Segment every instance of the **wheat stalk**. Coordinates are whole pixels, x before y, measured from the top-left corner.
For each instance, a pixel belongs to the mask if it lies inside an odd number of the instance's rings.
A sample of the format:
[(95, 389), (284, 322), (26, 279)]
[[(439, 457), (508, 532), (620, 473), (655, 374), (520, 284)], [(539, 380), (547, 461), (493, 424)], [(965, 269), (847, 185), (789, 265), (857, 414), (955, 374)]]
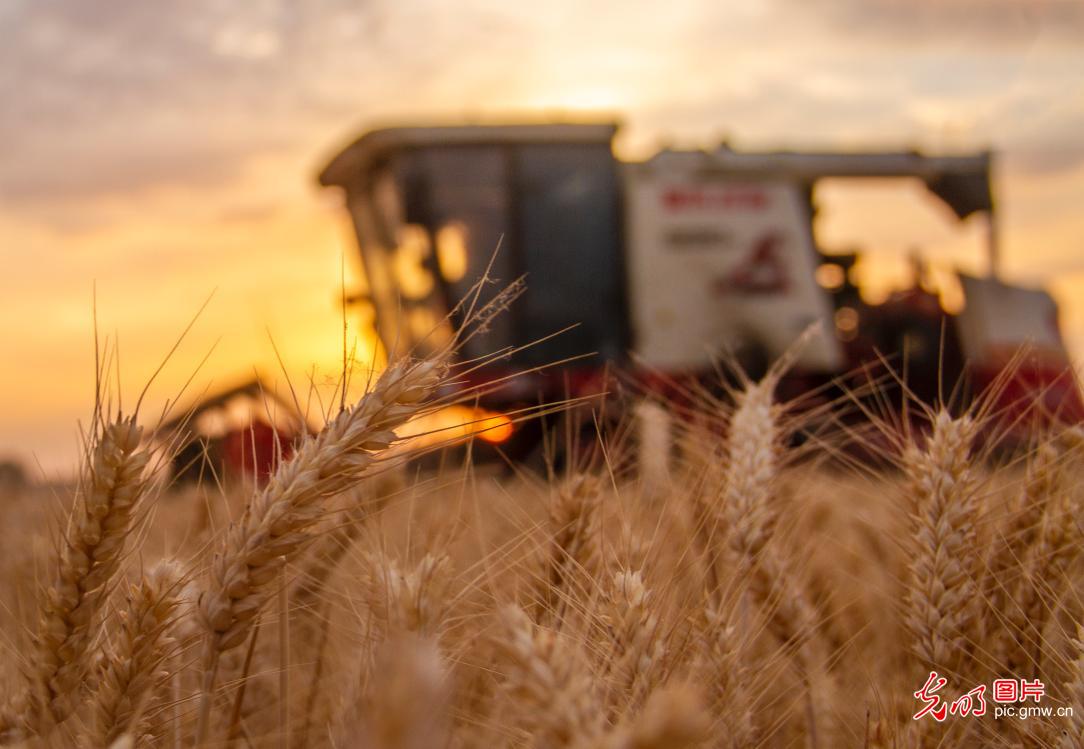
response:
[(912, 443), (903, 455), (914, 505), (912, 517), (914, 547), (908, 594), (908, 612), (905, 618), (912, 635), (914, 651), (924, 670), (940, 669), (958, 677), (967, 658), (977, 598), (975, 517), (977, 512), (977, 478), (971, 463), (971, 447), (978, 426), (970, 417), (953, 418), (944, 409), (935, 415), (931, 432), (923, 449)]
[(204, 658), (204, 685), (197, 736), (201, 741), (205, 736), (212, 692), (220, 654), (239, 645), (248, 636), (256, 616), (266, 603), (283, 558), (289, 561), (313, 538), (313, 529), (324, 515), (326, 499), (350, 488), (368, 473), (396, 439), (395, 430), (421, 411), (444, 378), (447, 368), (441, 359), (401, 362), (388, 366), (372, 388), (355, 406), (343, 411), (316, 436), (305, 441), (288, 461), (282, 462), (265, 488), (252, 498), (240, 522), (230, 528), (213, 558), (209, 581), (199, 597), (198, 610), (206, 635)]
[(769, 545), (777, 524), (776, 512), (772, 504), (773, 490), (779, 470), (782, 433), (778, 424), (778, 408), (773, 401), (773, 391), (777, 383), (776, 376), (770, 375), (759, 383), (749, 384), (738, 396), (727, 439), (727, 469), (723, 498), (729, 543), (738, 565), (738, 579), (746, 583), (746, 593), (767, 613), (769, 626), (782, 643), (802, 645), (813, 632), (816, 618), (812, 605), (785, 563)]
[(705, 686), (711, 698), (709, 705), (713, 714), (721, 721), (725, 745), (735, 747), (758, 746), (750, 684), (753, 674), (747, 660), (747, 646), (734, 620), (734, 612), (706, 605), (702, 612), (699, 637), (700, 645), (695, 671), (700, 683)]
[[(983, 572), (982, 587), (985, 606), (982, 632), (994, 652), (998, 665), (1003, 666), (1018, 657), (1013, 653), (1020, 647), (1014, 634), (1021, 633), (1024, 606), (1019, 603), (1027, 593), (1029, 572), (1028, 565), (1033, 548), (1039, 537), (1047, 507), (1053, 497), (1062, 491), (1059, 465), (1060, 453), (1052, 442), (1043, 442), (1030, 456), (1025, 485), (1016, 505), (1010, 509), (995, 537)], [(1006, 627), (1006, 620), (1013, 626)]]
[(22, 732), (37, 734), (66, 719), (78, 705), (78, 692), (91, 668), (91, 648), (96, 632), (97, 618), (110, 591), (145, 489), (143, 475), (150, 456), (141, 446), (142, 428), (136, 425), (134, 417), (120, 417), (102, 427), (90, 450), (88, 464), (62, 540), (55, 581), (44, 593), (27, 692), (17, 696), (0, 717), (0, 736), (13, 737)]
[(725, 561), (727, 550), (721, 531), (725, 529), (725, 519), (721, 511), (721, 498), (726, 479), (725, 463), (727, 458), (725, 450), (707, 424), (696, 420), (684, 426), (681, 442), (687, 470), (686, 480), (691, 486), (686, 490), (693, 524), (693, 538), (704, 566), (708, 598), (718, 601), (724, 595), (722, 577), (720, 568)]
[(817, 714), (823, 712), (817, 708), (811, 682), (812, 674), (819, 668), (822, 657), (812, 638), (816, 623), (816, 611), (784, 558), (768, 546), (777, 526), (776, 512), (772, 504), (774, 486), (780, 469), (783, 435), (779, 422), (780, 407), (774, 403), (774, 392), (783, 369), (776, 367), (758, 383), (749, 383), (737, 395), (726, 444), (727, 459), (723, 501), (730, 547), (737, 561), (737, 575), (745, 586), (744, 594), (753, 600), (766, 616), (769, 630), (785, 645), (793, 649), (806, 700), (806, 719), (809, 744), (815, 748), (818, 743)]
[(384, 556), (370, 557), (366, 585), (370, 609), (387, 633), (408, 632), (435, 638), (439, 637), (448, 603), (447, 591), (449, 582), (450, 559), (445, 555), (426, 554), (413, 569), (404, 572), (395, 561)]
[(552, 501), (549, 520), (551, 533), (545, 573), (541, 581), (542, 591), (537, 601), (537, 612), (540, 619), (551, 615), (559, 621), (567, 598), (576, 593), (573, 581), (580, 576), (590, 577), (597, 573), (602, 557), (599, 541), (600, 525), (600, 483), (597, 477), (585, 474), (576, 474), (562, 483)]
[(505, 694), (511, 698), (518, 724), (531, 735), (537, 749), (585, 746), (602, 735), (601, 715), (590, 675), (581, 670), (581, 657), (552, 630), (535, 625), (521, 609), (510, 605), (500, 611), (502, 630), (493, 643), (503, 656), (505, 666), (502, 686)]
[(91, 703), (93, 746), (105, 746), (118, 739), (124, 731), (137, 739), (145, 733), (144, 727), (136, 723), (140, 717), (149, 714), (154, 693), (164, 686), (170, 674), (162, 669), (174, 643), (169, 633), (180, 602), (179, 596), (180, 574), (174, 563), (162, 562), (136, 585), (130, 585), (125, 609), (119, 613), (120, 632), (113, 642)]
[(355, 491), (345, 500), (346, 506), (332, 527), (317, 538), (301, 560), (292, 591), (294, 607), (302, 611), (311, 611), (315, 606), (324, 588), (342, 560), (366, 527), (369, 519), (382, 511), (387, 504), (388, 498), (403, 486), (399, 471), (386, 470), (360, 483)]
[(313, 667), (307, 684), (302, 723), (297, 732), (297, 744), (307, 747), (314, 716), (323, 705), (320, 700), (324, 683), (324, 674), (326, 666), (326, 653), (330, 637), (331, 620), (329, 602), (319, 600), (335, 570), (363, 530), (370, 515), (381, 510), (388, 494), (381, 479), (396, 472), (385, 472), (371, 479), (376, 486), (373, 506), (356, 504), (345, 510), (345, 520), (319, 538), (313, 545), (303, 563), (292, 592), (294, 605), (300, 616), (297, 639), (310, 643), (315, 639), (316, 643), (312, 659)]
[(778, 472), (781, 436), (773, 396), (776, 378), (768, 377), (758, 383), (750, 384), (738, 394), (726, 441), (727, 471), (722, 502), (728, 519), (731, 544), (744, 565), (753, 565), (762, 554), (775, 528), (775, 516), (770, 503), (772, 488)]
[(624, 705), (631, 709), (637, 708), (664, 664), (666, 652), (650, 591), (644, 585), (641, 572), (624, 569), (615, 573), (607, 598), (604, 616), (610, 631), (612, 646), (608, 657), (609, 675), (611, 680), (609, 705), (612, 715), (618, 706), (618, 699), (623, 698)]
[(1019, 637), (1018, 647), (1010, 649), (1007, 664), (1010, 669), (1022, 669), (1037, 670), (1042, 660), (1044, 629), (1060, 598), (1060, 586), (1067, 581), (1068, 572), (1079, 556), (1084, 536), (1078, 523), (1079, 507), (1072, 493), (1063, 492), (1047, 501), (1037, 540), (1027, 561), (1019, 598), (1012, 609), (1014, 628)]

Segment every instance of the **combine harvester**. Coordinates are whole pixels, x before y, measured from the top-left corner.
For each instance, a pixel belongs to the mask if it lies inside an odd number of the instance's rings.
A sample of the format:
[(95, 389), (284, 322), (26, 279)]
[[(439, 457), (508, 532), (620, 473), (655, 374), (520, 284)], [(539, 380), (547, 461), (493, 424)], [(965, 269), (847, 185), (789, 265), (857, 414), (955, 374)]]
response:
[[(600, 391), (608, 362), (637, 371), (650, 387), (689, 377), (714, 377), (713, 363), (726, 351), (753, 375), (781, 355), (808, 326), (818, 323), (825, 332), (805, 345), (784, 387), (788, 397), (817, 387), (887, 356), (902, 370), (905, 350), (908, 388), (927, 401), (962, 379), (972, 397), (1002, 378), (996, 408), (1009, 421), (1031, 406), (1047, 420), (1081, 421), (1084, 409), (1059, 330), (1056, 304), (1045, 291), (1016, 288), (998, 280), (989, 152), (936, 158), (912, 152), (820, 153), (663, 150), (644, 162), (623, 163), (613, 156), (613, 123), (389, 128), (368, 132), (336, 156), (319, 175), (320, 184), (343, 189), (356, 232), (368, 288), (353, 298), (367, 309), (386, 349), (423, 351), (447, 342), (463, 319), (451, 310), (492, 263), (491, 275), (504, 283), (526, 275), (527, 291), (512, 308), (492, 321), (489, 335), (468, 341), (461, 356), (471, 359), (505, 346), (516, 351), (502, 363), (511, 374), (597, 351), (597, 356), (515, 378), (481, 403), (491, 427), (516, 408)], [(944, 313), (937, 297), (917, 285), (879, 305), (864, 304), (849, 278), (855, 256), (823, 255), (814, 242), (813, 189), (818, 180), (833, 177), (918, 178), (961, 219), (980, 213), (989, 221), (990, 278), (960, 277), (967, 304), (959, 316)], [(536, 442), (538, 438), (506, 425), (480, 434), (492, 442)]]

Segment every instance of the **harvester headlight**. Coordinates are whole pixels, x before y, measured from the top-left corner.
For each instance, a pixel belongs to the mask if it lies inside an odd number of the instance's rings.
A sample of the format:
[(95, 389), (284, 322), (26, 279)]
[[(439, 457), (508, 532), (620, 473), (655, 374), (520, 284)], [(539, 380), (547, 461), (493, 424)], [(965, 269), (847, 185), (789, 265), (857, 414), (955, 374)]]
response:
[(857, 311), (851, 307), (842, 307), (836, 311), (834, 319), (838, 337), (844, 341), (849, 341), (855, 338), (857, 334), (859, 322), (859, 316)]
[(835, 291), (842, 287), (846, 280), (846, 273), (841, 265), (833, 263), (823, 263), (817, 267), (815, 274), (815, 278), (818, 284), (823, 288), (830, 291)]
[(398, 431), (398, 435), (416, 447), (447, 443), (473, 436), (492, 444), (500, 444), (512, 437), (514, 430), (514, 424), (511, 418), (505, 414), (477, 407), (458, 404), (444, 407), (425, 415), (415, 418)]

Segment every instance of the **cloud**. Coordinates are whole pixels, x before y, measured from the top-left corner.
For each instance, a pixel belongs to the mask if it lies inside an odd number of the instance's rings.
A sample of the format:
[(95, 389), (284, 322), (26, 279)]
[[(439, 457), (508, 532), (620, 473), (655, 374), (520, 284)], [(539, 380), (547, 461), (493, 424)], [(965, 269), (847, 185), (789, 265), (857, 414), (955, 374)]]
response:
[(1010, 111), (999, 113), (1007, 129), (1004, 148), (1009, 166), (1024, 173), (1045, 175), (1064, 174), (1084, 166), (1084, 103), (1075, 98), (1060, 98), (1043, 106), (1024, 98)]
[(886, 38), (903, 44), (957, 42), (1031, 42), (1042, 36), (1068, 43), (1079, 43), (1084, 37), (1084, 5), (1077, 0), (781, 0), (791, 11), (806, 18), (815, 18), (839, 30), (858, 35)]
[[(1084, 31), (1084, 5), (1075, 0), (773, 0), (760, 4), (675, 3), (662, 14), (654, 4), (557, 1), (529, 10), (494, 0), (475, 0), (451, 11), (439, 0), (314, 0), (303, 5), (267, 0), (236, 4), (205, 0), (168, 0), (161, 2), (57, 0), (0, 4), (0, 139), (7, 155), (0, 177), (0, 195), (7, 206), (41, 216), (102, 195), (132, 195), (152, 185), (186, 185), (196, 189), (233, 180), (256, 158), (312, 156), (311, 170), (335, 140), (353, 135), (345, 125), (387, 119), (468, 116), (486, 112), (598, 103), (622, 108), (641, 136), (707, 137), (728, 129), (747, 142), (916, 141), (951, 126), (963, 136), (1017, 149), (1028, 168), (1047, 169), (1080, 157), (1072, 130), (1080, 120), (1075, 112), (1050, 110), (1051, 100), (1081, 86), (1081, 58), (1075, 48), (1044, 43), (1025, 55), (1002, 51), (1001, 40), (1064, 39)], [(961, 49), (957, 37), (982, 43)], [(1050, 111), (1037, 119), (1029, 106)]]
[[(0, 138), (9, 157), (0, 178), (0, 192), (6, 201), (28, 202), (137, 190), (150, 184), (216, 181), (235, 173), (239, 165), (256, 153), (274, 151), (294, 142), (304, 125), (313, 72), (305, 55), (317, 49), (322, 28), (342, 17), (336, 14), (297, 18), (278, 2), (254, 2), (237, 5), (198, 0), (155, 3), (119, 2), (85, 3), (78, 0), (5, 6), (9, 16), (0, 31), (0, 95), (7, 104), (0, 112)], [(346, 3), (323, 2), (322, 9), (346, 8)]]

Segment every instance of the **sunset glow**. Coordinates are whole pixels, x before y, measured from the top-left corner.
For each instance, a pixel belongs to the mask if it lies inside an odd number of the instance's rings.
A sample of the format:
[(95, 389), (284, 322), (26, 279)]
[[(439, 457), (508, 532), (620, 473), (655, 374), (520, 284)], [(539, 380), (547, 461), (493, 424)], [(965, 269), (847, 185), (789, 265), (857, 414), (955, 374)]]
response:
[[(192, 379), (187, 396), (259, 372), (265, 379), (332, 387), (343, 365), (343, 292), (356, 293), (362, 280), (353, 232), (339, 194), (316, 187), (315, 176), (330, 155), (369, 125), (469, 120), (511, 114), (542, 119), (612, 112), (625, 123), (616, 145), (622, 158), (644, 158), (663, 144), (715, 146), (722, 138), (745, 147), (918, 147), (934, 151), (994, 148), (999, 154), (996, 185), (1006, 279), (1049, 287), (1059, 301), (1070, 348), (1079, 357), (1084, 348), (1084, 23), (1084, 9), (1069, 0), (922, 0), (913, 18), (901, 19), (891, 0), (771, 0), (746, 6), (694, 1), (667, 5), (555, 2), (531, 10), (482, 0), (451, 9), (431, 0), (375, 5), (327, 1), (294, 7), (272, 1), (228, 6), (206, 0), (151, 5), (0, 2), (0, 89), (8, 103), (0, 115), (6, 158), (0, 174), (1, 319), (0, 452), (51, 473), (68, 471), (77, 455), (77, 430), (93, 390), (94, 306), (101, 335), (117, 339), (124, 397), (134, 398), (206, 299), (208, 305), (150, 392), (146, 408), (155, 414)], [(960, 305), (950, 269), (984, 272), (983, 227), (955, 221), (915, 183), (864, 185), (839, 181), (817, 190), (819, 240), (828, 250), (868, 249), (858, 273), (871, 299), (909, 282), (911, 252), (933, 262), (932, 280), (947, 307)], [(347, 345), (363, 368), (378, 360), (367, 321), (351, 306)], [(447, 273), (461, 272), (459, 238), (452, 228), (434, 250)], [(496, 442), (511, 425), (479, 435)]]

